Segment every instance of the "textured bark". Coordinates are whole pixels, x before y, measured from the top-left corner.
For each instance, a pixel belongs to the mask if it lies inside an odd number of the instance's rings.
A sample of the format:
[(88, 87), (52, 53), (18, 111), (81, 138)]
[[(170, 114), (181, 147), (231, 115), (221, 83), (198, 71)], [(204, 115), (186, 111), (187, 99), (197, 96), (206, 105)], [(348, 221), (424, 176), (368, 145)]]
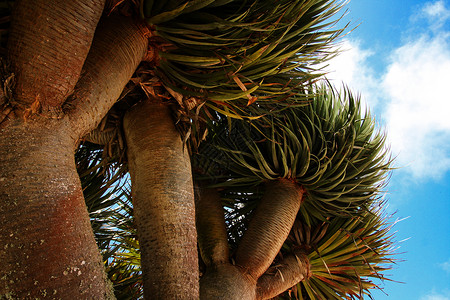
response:
[[(149, 99), (137, 104), (126, 113), (124, 120), (124, 130), (128, 147), (128, 156), (132, 185), (132, 196), (141, 252), (141, 263), (143, 271), (144, 291), (145, 297), (149, 299), (199, 299), (199, 284), (197, 244), (195, 225), (194, 196), (189, 155), (183, 147), (180, 135), (176, 130), (168, 107), (160, 103), (152, 103)], [(152, 100), (160, 102), (159, 99)]]
[(220, 202), (221, 200), (217, 190), (200, 187), (196, 189), (195, 207), (196, 209), (196, 225), (198, 237), (198, 242), (200, 253), (205, 264), (209, 267), (229, 262), (229, 248), (225, 224), (223, 207), (222, 207)]
[(266, 191), (251, 219), (247, 230), (244, 234), (236, 252), (236, 264), (245, 269), (255, 280), (261, 276), (269, 267), (278, 253), (287, 237), (291, 229), (303, 199), (303, 190), (295, 183), (286, 179), (281, 179), (266, 183)]
[(196, 224), (198, 236), (198, 242), (201, 256), (206, 265), (206, 272), (202, 277), (200, 281), (200, 299), (235, 300), (250, 300), (255, 299), (256, 287), (256, 281), (245, 273), (243, 269), (230, 263), (229, 250), (225, 225), (224, 212), (220, 202), (220, 195), (216, 190), (202, 187), (196, 189)]
[(257, 299), (270, 299), (277, 296), (298, 283), (303, 280), (310, 277), (310, 267), (308, 257), (303, 253), (299, 252), (295, 254), (285, 257), (282, 261), (277, 264), (277, 267), (272, 267), (267, 273), (262, 275), (258, 280), (257, 285)]
[(71, 137), (68, 123), (63, 120), (34, 120), (23, 123), (17, 122), (0, 131), (0, 298), (13, 299), (113, 299), (111, 287), (105, 275), (103, 263), (94, 238), (75, 165), (73, 153), (75, 145), (75, 139)]
[[(12, 24), (8, 51), (8, 55), (18, 79), (13, 106), (24, 118), (12, 118), (0, 131), (0, 298), (15, 299), (114, 299), (111, 286), (105, 275), (103, 263), (94, 238), (73, 157), (76, 142), (82, 135), (95, 128), (119, 96), (122, 90), (146, 52), (147, 40), (142, 28), (129, 19), (109, 18), (102, 21), (95, 33), (95, 41), (90, 45), (105, 1), (38, 1), (16, 1), (17, 6)], [(63, 114), (61, 106), (64, 102), (67, 115)], [(78, 80), (84, 63), (83, 76)]]
[(33, 103), (33, 110), (40, 106), (44, 112), (55, 110), (60, 107), (66, 98), (72, 91), (79, 77), (93, 38), (95, 29), (102, 13), (105, 0), (75, 0), (71, 1), (61, 0), (20, 0), (15, 2), (15, 9), (13, 15), (8, 44), (8, 56), (17, 79), (14, 100), (28, 108)]
[(256, 293), (256, 281), (245, 273), (243, 269), (230, 263), (228, 242), (223, 208), (220, 204), (220, 195), (216, 190), (202, 187), (196, 189), (195, 210), (198, 241), (201, 256), (206, 265), (206, 272), (202, 277), (200, 281), (200, 299), (235, 300), (250, 300), (255, 299)]
[(241, 269), (237, 266), (226, 263), (221, 265), (213, 266), (208, 269), (200, 281), (200, 299), (205, 300), (215, 299), (216, 300), (252, 300), (256, 299), (256, 282)]
[(118, 128), (111, 128), (106, 131), (102, 131), (97, 128), (95, 129), (85, 136), (83, 138), (85, 141), (100, 145), (105, 145), (113, 141), (116, 137), (118, 133)]
[(303, 199), (303, 190), (294, 182), (284, 179), (266, 183), (266, 191), (258, 206), (240, 243), (236, 255), (236, 265), (231, 264), (224, 258), (222, 249), (226, 241), (226, 236), (218, 222), (224, 223), (223, 212), (220, 205), (218, 193), (213, 190), (200, 189), (199, 196), (196, 201), (197, 229), (199, 237), (199, 245), (202, 257), (207, 265), (206, 270), (200, 281), (200, 298), (205, 300), (212, 299), (243, 300), (268, 299), (278, 295), (309, 276), (309, 266), (307, 257), (300, 253), (287, 257), (275, 267), (268, 269), (289, 234)]
[(99, 123), (116, 101), (138, 65), (141, 62), (147, 51), (148, 40), (145, 34), (144, 29), (131, 19), (122, 17), (104, 17), (99, 23), (92, 46), (83, 68), (83, 74), (76, 86), (75, 91), (67, 101), (64, 106), (76, 131), (76, 135), (83, 136), (92, 130), (96, 128)]

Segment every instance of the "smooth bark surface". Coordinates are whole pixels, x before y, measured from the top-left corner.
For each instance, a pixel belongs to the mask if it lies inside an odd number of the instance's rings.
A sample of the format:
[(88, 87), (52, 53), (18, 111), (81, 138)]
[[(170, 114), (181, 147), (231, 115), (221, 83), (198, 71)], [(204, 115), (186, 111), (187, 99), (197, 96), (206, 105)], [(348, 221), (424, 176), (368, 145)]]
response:
[(145, 100), (131, 108), (127, 113), (124, 120), (124, 128), (128, 149), (128, 156), (132, 185), (132, 198), (141, 252), (141, 263), (143, 271), (144, 295), (147, 299), (199, 299), (199, 284), (197, 244), (197, 237), (195, 227), (195, 218), (193, 186), (189, 156), (174, 125), (169, 108), (161, 103), (159, 99), (153, 99), (154, 103), (149, 100)]
[(236, 252), (236, 263), (242, 267), (255, 279), (259, 278), (269, 267), (278, 253), (287, 237), (293, 225), (303, 199), (303, 191), (295, 182), (285, 179), (280, 179), (266, 183), (266, 190), (259, 204), (251, 218), (248, 229), (244, 234)]
[(27, 107), (33, 103), (34, 109), (41, 107), (44, 112), (56, 113), (66, 98), (72, 91), (80, 75), (84, 62), (89, 51), (96, 27), (102, 13), (105, 0), (74, 0), (70, 1), (60, 0), (17, 0), (15, 4), (8, 43), (8, 56), (17, 80), (15, 92), (15, 101)]
[(41, 120), (34, 119), (25, 123), (19, 122), (0, 130), (0, 299), (113, 299), (112, 289), (105, 275), (103, 262), (94, 239), (73, 156), (75, 141), (71, 136), (69, 128), (60, 120)]

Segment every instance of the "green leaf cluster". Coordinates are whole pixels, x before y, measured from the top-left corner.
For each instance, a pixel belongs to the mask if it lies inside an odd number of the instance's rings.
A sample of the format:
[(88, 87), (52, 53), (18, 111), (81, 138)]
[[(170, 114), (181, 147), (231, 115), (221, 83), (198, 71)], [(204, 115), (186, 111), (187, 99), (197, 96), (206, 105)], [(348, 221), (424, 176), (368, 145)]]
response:
[[(306, 191), (300, 210), (290, 234), (279, 254), (279, 258), (300, 251), (307, 254), (311, 268), (311, 277), (301, 282), (282, 295), (281, 299), (361, 299), (379, 286), (372, 279), (386, 280), (383, 272), (391, 267), (395, 250), (389, 219), (383, 211), (382, 190), (388, 179), (392, 160), (389, 155), (389, 150), (385, 145), (385, 135), (379, 130), (369, 112), (361, 107), (360, 99), (354, 96), (347, 87), (338, 92), (331, 84), (312, 85), (305, 92), (311, 102), (307, 105), (290, 107), (259, 119), (249, 121), (239, 120), (231, 121), (223, 116), (210, 125), (211, 134), (201, 146), (198, 154), (192, 158), (197, 180), (206, 180), (221, 191), (230, 243), (233, 249), (238, 244), (263, 193), (266, 182), (283, 178), (293, 180)], [(275, 269), (279, 261), (275, 260), (272, 265)]]
[[(340, 92), (327, 84), (310, 86), (303, 94), (311, 101), (306, 105), (286, 107), (264, 117), (253, 120), (231, 120), (223, 115), (209, 124), (211, 133), (192, 160), (193, 170), (197, 180), (205, 180), (221, 190), (223, 204), (226, 214), (226, 225), (231, 247), (235, 246), (246, 229), (248, 222), (264, 191), (264, 182), (286, 178), (294, 181), (306, 189), (306, 197), (289, 236), (280, 252), (279, 257), (300, 251), (305, 252), (310, 260), (311, 277), (301, 282), (280, 297), (288, 299), (294, 297), (301, 299), (358, 299), (370, 294), (370, 290), (378, 286), (372, 279), (386, 279), (383, 274), (390, 266), (395, 249), (387, 217), (383, 216), (380, 195), (389, 173), (391, 160), (385, 145), (385, 135), (376, 128), (375, 123), (369, 112), (363, 110), (359, 99), (353, 96), (347, 88)], [(118, 299), (137, 299), (142, 292), (139, 246), (134, 226), (130, 193), (127, 185), (122, 185), (119, 178), (128, 179), (123, 172), (117, 175), (114, 170), (120, 170), (119, 164), (112, 164), (116, 159), (103, 157), (100, 149), (89, 143), (79, 149), (76, 157), (97, 240), (102, 250), (109, 275), (114, 284)]]
[[(334, 29), (338, 13), (346, 1), (332, 0), (285, 0), (273, 1), (251, 0), (219, 0), (163, 1), (141, 0), (139, 11), (149, 25), (151, 46), (157, 59), (140, 66), (152, 77), (148, 85), (156, 84), (155, 74), (180, 105), (187, 100), (196, 103), (195, 116), (186, 114), (191, 136), (197, 131), (207, 138), (192, 156), (192, 167), (196, 180), (204, 180), (220, 190), (226, 214), (226, 225), (231, 246), (236, 245), (247, 227), (247, 223), (264, 190), (264, 183), (284, 178), (294, 181), (306, 191), (296, 222), (280, 253), (280, 257), (300, 250), (307, 253), (311, 266), (311, 277), (294, 287), (281, 297), (305, 299), (327, 299), (360, 298), (377, 285), (370, 278), (385, 279), (383, 275), (393, 251), (392, 237), (389, 233), (390, 225), (377, 206), (389, 175), (391, 161), (384, 134), (376, 128), (375, 121), (348, 88), (338, 91), (329, 84), (315, 84), (321, 74), (320, 66), (328, 59), (334, 56), (333, 43), (344, 29)], [(126, 167), (118, 157), (105, 157), (103, 148), (87, 143), (78, 149), (76, 160), (97, 241), (102, 252), (109, 277), (113, 281), (117, 299), (138, 299), (142, 294), (139, 245), (135, 229)], [(207, 125), (205, 130), (199, 130), (198, 119)]]
[(327, 217), (335, 215), (350, 215), (369, 205), (377, 197), (386, 182), (391, 161), (388, 155), (388, 148), (384, 145), (385, 135), (376, 129), (374, 120), (370, 116), (369, 112), (363, 112), (359, 99), (354, 97), (346, 87), (340, 94), (330, 84), (312, 85), (308, 91), (312, 102), (308, 105), (292, 107), (263, 118), (251, 121), (234, 121), (230, 124), (225, 117), (212, 125), (210, 136), (201, 148), (193, 163), (197, 168), (200, 177), (216, 181), (215, 187), (239, 187), (242, 193), (267, 181), (285, 178), (293, 180), (306, 190), (307, 198), (301, 209), (302, 214), (308, 223), (311, 216), (323, 220)]
[(389, 232), (394, 224), (388, 222), (391, 216), (387, 216), (383, 209), (384, 203), (378, 202), (372, 205), (370, 211), (365, 211), (356, 217), (333, 217), (324, 222), (316, 222), (311, 228), (298, 220), (294, 226), (284, 246), (284, 250), (292, 249), (300, 246), (307, 251), (311, 266), (311, 278), (301, 282), (291, 290), (297, 299), (361, 299), (366, 295), (370, 295), (370, 289), (379, 287), (371, 280), (389, 280), (383, 274), (394, 262), (393, 256), (397, 248), (393, 240), (393, 234)]
[(91, 143), (84, 143), (78, 149), (75, 155), (76, 163), (82, 186), (85, 200), (97, 244), (102, 254), (108, 276), (114, 287), (115, 296), (120, 300), (139, 299), (142, 295), (142, 273), (140, 265), (140, 253), (136, 230), (133, 217), (133, 208), (131, 202), (131, 194), (126, 164), (118, 163), (118, 157), (113, 157), (106, 155), (107, 149)]
[(246, 109), (246, 104), (258, 100), (260, 111), (267, 102), (287, 100), (286, 95), (297, 94), (303, 83), (313, 81), (321, 75), (319, 65), (334, 55), (331, 44), (345, 30), (333, 28), (338, 19), (336, 16), (346, 1), (312, 0), (250, 1), (230, 0), (156, 1), (142, 0), (141, 5), (141, 14), (151, 26), (155, 38), (165, 40), (165, 47), (159, 40), (153, 44), (158, 51), (157, 74), (165, 85), (175, 91), (189, 97), (196, 97), (207, 101), (206, 107), (232, 117), (251, 116)]

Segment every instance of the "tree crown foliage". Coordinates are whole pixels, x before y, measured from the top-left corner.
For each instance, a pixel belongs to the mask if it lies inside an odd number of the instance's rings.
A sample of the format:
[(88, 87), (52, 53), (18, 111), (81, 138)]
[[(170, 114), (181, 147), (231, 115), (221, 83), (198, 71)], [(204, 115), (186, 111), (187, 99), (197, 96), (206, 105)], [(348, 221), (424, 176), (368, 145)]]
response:
[[(121, 299), (136, 299), (142, 296), (139, 245), (134, 224), (125, 153), (126, 147), (120, 129), (123, 112), (144, 97), (158, 97), (175, 107), (175, 118), (186, 146), (191, 150), (192, 165), (196, 180), (206, 182), (221, 191), (229, 242), (232, 249), (239, 241), (264, 190), (264, 183), (282, 178), (291, 180), (306, 190), (306, 196), (290, 234), (268, 272), (277, 272), (277, 264), (283, 256), (302, 251), (307, 254), (311, 267), (311, 276), (288, 290), (281, 298), (323, 299), (361, 298), (377, 286), (371, 278), (386, 279), (382, 273), (389, 268), (395, 249), (389, 219), (384, 212), (382, 194), (389, 174), (391, 159), (385, 143), (385, 135), (377, 129), (369, 112), (362, 109), (359, 99), (353, 96), (348, 87), (338, 92), (329, 84), (315, 85), (322, 75), (321, 65), (336, 54), (333, 45), (346, 28), (335, 28), (346, 1), (330, 0), (298, 0), (262, 1), (224, 0), (160, 1), (142, 0), (138, 1), (110, 1), (104, 15), (134, 11), (146, 22), (150, 44), (147, 60), (141, 64), (119, 100), (104, 119), (96, 132), (90, 134), (78, 149), (75, 158), (92, 224), (110, 278), (115, 286), (116, 296)], [(2, 4), (0, 14), (5, 17), (10, 14), (9, 7)], [(8, 18), (1, 18), (0, 25), (7, 28)], [(7, 41), (2, 29), (2, 45)]]
[[(300, 250), (306, 252), (311, 265), (311, 277), (290, 289), (283, 297), (297, 297), (301, 299), (341, 299), (347, 297), (360, 298), (378, 285), (370, 278), (386, 280), (383, 273), (393, 261), (394, 246), (393, 237), (389, 231), (392, 225), (383, 210), (382, 189), (385, 185), (389, 173), (391, 160), (384, 142), (386, 136), (377, 129), (368, 111), (363, 111), (359, 100), (346, 88), (340, 93), (328, 84), (312, 86), (308, 92), (312, 97), (310, 105), (290, 107), (279, 114), (255, 120), (233, 120), (230, 124), (225, 115), (210, 124), (210, 134), (192, 158), (193, 169), (197, 179), (221, 190), (222, 204), (224, 208), (229, 242), (232, 249), (238, 244), (263, 193), (265, 182), (285, 178), (292, 180), (306, 189), (306, 196), (290, 234), (268, 272), (276, 272), (277, 259)], [(104, 248), (107, 257), (115, 255), (116, 261), (111, 264), (112, 272), (123, 272), (129, 275), (126, 282), (132, 283), (135, 288), (139, 288), (140, 275), (138, 269), (127, 270), (121, 259), (129, 263), (138, 263), (138, 251), (129, 245), (139, 246), (134, 237), (118, 235), (120, 242), (114, 246)], [(115, 228), (115, 222), (121, 222), (123, 216), (105, 221)], [(130, 206), (129, 197), (122, 196), (120, 203)], [(132, 212), (126, 208), (127, 218), (132, 218)]]

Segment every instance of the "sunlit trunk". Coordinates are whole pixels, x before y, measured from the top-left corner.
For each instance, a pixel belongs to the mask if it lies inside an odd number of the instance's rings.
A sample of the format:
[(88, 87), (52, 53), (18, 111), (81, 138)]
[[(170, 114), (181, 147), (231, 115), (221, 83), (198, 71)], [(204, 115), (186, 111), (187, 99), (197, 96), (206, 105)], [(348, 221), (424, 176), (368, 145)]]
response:
[(212, 189), (199, 189), (198, 198), (196, 202), (197, 230), (199, 237), (199, 245), (202, 258), (206, 265), (206, 271), (200, 282), (200, 298), (206, 300), (210, 299), (243, 300), (268, 299), (276, 296), (308, 277), (309, 271), (308, 258), (302, 254), (288, 256), (277, 264), (273, 269), (269, 269), (287, 237), (292, 227), (303, 199), (304, 190), (292, 181), (284, 179), (267, 182), (265, 192), (250, 220), (249, 225), (240, 242), (237, 249), (235, 263), (231, 263), (229, 258), (225, 257), (228, 253), (226, 241), (226, 233), (220, 222), (224, 223), (224, 216), (218, 192)]
[(52, 299), (113, 299), (112, 289), (105, 275), (103, 263), (96, 244), (82, 193), (80, 181), (76, 171), (73, 153), (76, 141), (69, 134), (70, 130), (61, 121), (40, 119), (11, 125), (0, 131), (0, 298), (15, 299), (47, 298)]
[(243, 236), (238, 247), (236, 255), (236, 263), (244, 268), (255, 280), (261, 276), (269, 267), (278, 253), (287, 237), (293, 225), (303, 199), (303, 191), (295, 182), (285, 179), (266, 182), (266, 190), (249, 223), (249, 227)]
[(224, 210), (220, 203), (221, 199), (217, 191), (213, 189), (209, 189), (201, 186), (197, 186), (196, 191), (195, 203), (196, 211), (196, 226), (198, 234), (198, 241), (200, 253), (203, 261), (206, 265), (206, 267), (211, 267), (230, 262), (229, 261), (229, 248), (224, 218)]
[(104, 18), (97, 27), (103, 10), (104, 0), (87, 1), (83, 0), (67, 1), (48, 0), (26, 1), (18, 0), (12, 18), (8, 46), (8, 56), (11, 72), (15, 74), (16, 84), (13, 90), (14, 98), (2, 103), (0, 115), (8, 117), (0, 119), (0, 299), (114, 299), (111, 286), (105, 275), (103, 262), (95, 242), (74, 161), (74, 152), (77, 143), (82, 136), (95, 128), (117, 99), (147, 50), (147, 39), (140, 26), (128, 18)]
[(16, 0), (14, 9), (8, 43), (8, 58), (12, 65), (16, 78), (15, 100), (22, 105), (29, 105), (33, 103), (35, 107), (39, 106), (43, 113), (56, 117), (61, 113), (60, 109), (61, 105), (73, 90), (81, 73), (82, 68), (91, 46), (97, 24), (102, 14), (105, 0), (75, 0), (67, 1), (45, 0)]
[(126, 115), (124, 121), (124, 128), (128, 149), (128, 158), (132, 184), (132, 197), (141, 253), (141, 263), (143, 271), (144, 294), (147, 299), (198, 299), (198, 268), (197, 239), (195, 228), (194, 195), (189, 156), (175, 127), (168, 107), (160, 103), (161, 99), (148, 99), (134, 106)]

